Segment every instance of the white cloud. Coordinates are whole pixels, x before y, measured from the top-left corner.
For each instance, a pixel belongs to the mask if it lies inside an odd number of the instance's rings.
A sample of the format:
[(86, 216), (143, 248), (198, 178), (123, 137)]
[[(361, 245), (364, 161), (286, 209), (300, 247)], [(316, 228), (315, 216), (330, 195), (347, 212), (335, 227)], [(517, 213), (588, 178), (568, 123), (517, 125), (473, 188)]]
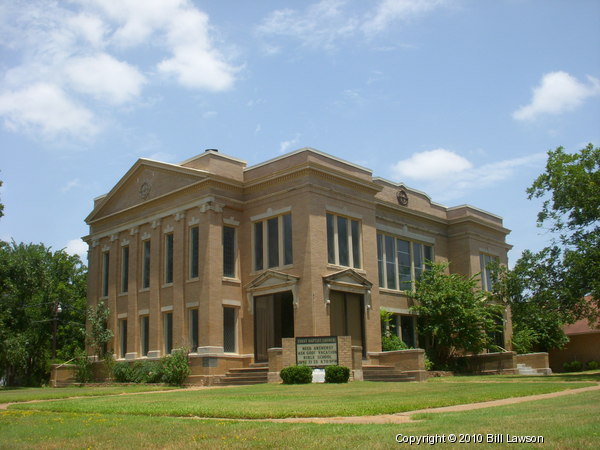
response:
[[(359, 24), (357, 19), (346, 15), (343, 9), (346, 2), (342, 0), (322, 0), (307, 7), (305, 11), (299, 11), (291, 9), (276, 10), (264, 19), (257, 29), (259, 34), (289, 37), (299, 40), (305, 45), (317, 47), (332, 48), (337, 40), (352, 35), (357, 31)], [(269, 53), (277, 53), (272, 51), (272, 45)]]
[(383, 32), (394, 22), (399, 21), (406, 21), (415, 18), (431, 11), (447, 3), (445, 0), (384, 0), (379, 3), (377, 8), (363, 24), (362, 29), (367, 35), (371, 35)]
[(289, 140), (280, 142), (280, 144), (279, 153), (283, 154), (290, 150), (291, 148), (299, 143), (300, 138), (300, 134), (298, 132), (294, 138)]
[(103, 100), (115, 104), (120, 104), (130, 101), (139, 95), (142, 86), (146, 81), (145, 77), (134, 67), (129, 64), (119, 61), (107, 54), (103, 53), (97, 55), (86, 57), (68, 59), (65, 69), (65, 73), (73, 88), (81, 93), (88, 94), (99, 100)]
[[(405, 21), (422, 16), (439, 7), (448, 4), (448, 0), (381, 0), (375, 8), (363, 14), (350, 14), (345, 8), (347, 1), (343, 0), (321, 0), (308, 6), (302, 11), (288, 8), (272, 11), (257, 28), (258, 33), (265, 36), (286, 37), (296, 39), (306, 46), (333, 49), (340, 40), (356, 37), (371, 37), (385, 31), (394, 23), (398, 21)], [(264, 45), (264, 51), (268, 54), (278, 54), (281, 50), (281, 46), (270, 43)]]
[(4, 116), (5, 126), (11, 130), (33, 132), (39, 131), (44, 136), (51, 137), (61, 134), (74, 134), (86, 137), (90, 137), (96, 134), (99, 130), (92, 112), (70, 99), (60, 87), (46, 83), (38, 83), (22, 89), (13, 91), (6, 91), (0, 94), (0, 116)]
[(588, 77), (589, 84), (586, 85), (567, 73), (562, 71), (548, 73), (544, 75), (539, 85), (533, 89), (533, 93), (531, 101), (528, 105), (520, 107), (512, 115), (514, 119), (522, 121), (534, 120), (541, 115), (550, 114), (556, 115), (571, 111), (580, 106), (586, 99), (600, 94), (600, 80), (589, 76)]
[(83, 263), (86, 264), (87, 262), (87, 258), (88, 244), (81, 239), (74, 239), (69, 241), (64, 249), (66, 253), (73, 256), (77, 255), (81, 258)]
[[(233, 87), (239, 69), (230, 64), (224, 51), (218, 48), (213, 38), (216, 34), (210, 25), (209, 18), (189, 0), (99, 0), (60, 2), (49, 0), (28, 0), (2, 6), (0, 13), (0, 44), (22, 59), (16, 63), (6, 64), (0, 69), (0, 114), (6, 126), (15, 131), (36, 131), (45, 136), (61, 134), (79, 138), (91, 136), (99, 130), (97, 117), (111, 113), (101, 103), (112, 105), (125, 105), (137, 100), (146, 86), (163, 81), (152, 75), (159, 71), (186, 88), (213, 91), (222, 91)], [(32, 93), (43, 94), (39, 99), (33, 98)], [(24, 104), (14, 103), (22, 99)]]
[(415, 153), (409, 158), (398, 162), (391, 167), (396, 176), (400, 178), (407, 178), (419, 180), (433, 180), (470, 169), (472, 165), (467, 159), (451, 151), (442, 148), (433, 150)]
[(73, 189), (81, 187), (81, 185), (80, 181), (78, 178), (71, 180), (64, 185), (64, 186), (60, 188), (60, 192), (65, 193)]
[(447, 201), (459, 198), (467, 192), (481, 189), (498, 184), (513, 177), (519, 170), (529, 167), (540, 167), (546, 159), (546, 153), (538, 153), (522, 157), (494, 162), (477, 167), (467, 159), (451, 151), (443, 149), (414, 153), (410, 158), (399, 162), (392, 166), (392, 177), (398, 181), (414, 180), (426, 191), (432, 194), (437, 201)]

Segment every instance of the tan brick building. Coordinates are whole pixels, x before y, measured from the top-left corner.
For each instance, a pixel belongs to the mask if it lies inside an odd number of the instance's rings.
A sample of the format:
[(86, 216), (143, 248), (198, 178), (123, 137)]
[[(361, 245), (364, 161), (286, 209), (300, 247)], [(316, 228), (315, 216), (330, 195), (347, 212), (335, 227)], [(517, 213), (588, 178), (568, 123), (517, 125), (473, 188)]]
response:
[[(394, 312), (396, 331), (411, 347), (419, 344), (410, 300), (405, 293), (424, 269), (424, 260), (451, 261), (450, 271), (471, 275), (480, 272), (483, 264), (493, 258), (507, 264), (507, 231), (499, 217), (469, 206), (448, 208), (432, 202), (426, 194), (374, 176), (370, 170), (309, 148), (305, 148), (248, 168), (244, 161), (210, 150), (177, 165), (140, 158), (108, 194), (96, 199), (93, 210), (86, 220), (89, 225), (89, 305), (105, 299), (111, 311), (109, 327), (116, 332), (112, 347), (117, 358), (134, 359), (159, 357), (178, 347), (189, 347), (192, 359), (197, 358), (196, 376), (222, 375), (227, 368), (268, 360), (268, 348), (281, 347), (282, 337), (349, 335), (354, 346), (361, 346), (364, 357), (381, 350), (380, 308)], [(505, 317), (504, 347), (510, 340), (510, 317)]]

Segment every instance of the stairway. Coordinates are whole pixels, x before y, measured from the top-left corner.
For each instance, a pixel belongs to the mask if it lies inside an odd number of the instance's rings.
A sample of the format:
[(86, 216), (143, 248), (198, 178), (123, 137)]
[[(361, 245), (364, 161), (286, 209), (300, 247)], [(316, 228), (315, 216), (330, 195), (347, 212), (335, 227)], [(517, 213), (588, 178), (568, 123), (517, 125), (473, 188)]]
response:
[(400, 371), (393, 366), (379, 365), (363, 365), (363, 377), (364, 381), (394, 382), (398, 382), (415, 381), (415, 378), (407, 374)]
[(220, 380), (217, 384), (230, 386), (237, 385), (250, 385), (266, 383), (268, 382), (268, 366), (264, 365), (259, 365), (257, 364), (250, 367), (242, 368), (234, 368), (229, 370)]
[(532, 367), (525, 365), (527, 364), (518, 363), (517, 366), (516, 370), (518, 375), (540, 375), (542, 374), (538, 372), (538, 370), (531, 368)]

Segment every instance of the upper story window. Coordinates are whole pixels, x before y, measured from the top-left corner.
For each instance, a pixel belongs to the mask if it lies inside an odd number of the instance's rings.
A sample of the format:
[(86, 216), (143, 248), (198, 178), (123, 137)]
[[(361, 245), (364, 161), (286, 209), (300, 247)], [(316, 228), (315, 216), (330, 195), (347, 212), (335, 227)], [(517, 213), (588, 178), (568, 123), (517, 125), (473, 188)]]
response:
[(233, 278), (236, 276), (236, 228), (228, 226), (223, 226), (222, 244), (223, 246), (223, 276)]
[(129, 276), (129, 247), (127, 246), (122, 247), (121, 271), (121, 293), (128, 293)]
[(254, 222), (253, 227), (254, 261), (254, 269), (259, 270), (293, 264), (292, 231), (292, 219), (290, 213), (270, 218), (265, 220)]
[(480, 254), (480, 260), (481, 278), (482, 290), (487, 291), (491, 291), (495, 281), (493, 275), (493, 271), (491, 265), (492, 262), (498, 262), (498, 257), (485, 254)]
[(195, 226), (190, 229), (190, 239), (189, 243), (190, 261), (190, 270), (189, 277), (192, 279), (199, 277), (199, 227)]
[(109, 251), (102, 252), (102, 297), (108, 297), (109, 291), (109, 267), (110, 255)]
[(348, 217), (328, 213), (326, 216), (327, 240), (327, 247), (328, 263), (341, 266), (361, 268), (361, 227), (359, 221)]
[(165, 235), (165, 253), (164, 280), (165, 284), (169, 284), (173, 283), (173, 262), (174, 238), (172, 233), (170, 233)]
[(143, 241), (142, 266), (142, 288), (146, 289), (150, 287), (150, 278), (151, 248), (151, 244), (150, 240)]
[(433, 261), (433, 247), (428, 245), (397, 238), (393, 236), (382, 234), (377, 234), (378, 270), (380, 287), (395, 290), (412, 290), (414, 281), (420, 279), (424, 270), (426, 269), (426, 261)]

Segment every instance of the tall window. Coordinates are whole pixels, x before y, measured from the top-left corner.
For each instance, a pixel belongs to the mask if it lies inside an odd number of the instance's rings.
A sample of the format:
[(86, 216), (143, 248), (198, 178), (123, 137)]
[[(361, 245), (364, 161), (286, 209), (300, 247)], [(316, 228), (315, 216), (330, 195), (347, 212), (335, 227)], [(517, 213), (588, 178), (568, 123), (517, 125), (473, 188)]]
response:
[(223, 307), (223, 334), (224, 352), (229, 352), (231, 353), (236, 352), (237, 344), (236, 346), (237, 336), (237, 325), (236, 308), (228, 307)]
[(120, 356), (121, 358), (125, 358), (127, 351), (127, 319), (120, 319), (119, 322), (119, 334), (120, 352)]
[(164, 280), (166, 284), (173, 283), (173, 235), (174, 234), (170, 233), (165, 235), (165, 275)]
[(198, 308), (190, 309), (188, 311), (189, 337), (189, 347), (192, 352), (196, 352), (199, 344), (199, 321)]
[(110, 253), (107, 251), (102, 253), (102, 296), (107, 297), (109, 293), (109, 261)]
[(494, 281), (493, 276), (491, 265), (492, 262), (498, 262), (498, 258), (487, 254), (480, 254), (480, 260), (481, 278), (482, 290), (487, 291), (491, 291), (493, 286)]
[(390, 235), (378, 234), (377, 239), (379, 287), (396, 290), (412, 290), (414, 281), (420, 279), (428, 261), (433, 261), (433, 247), (428, 245), (396, 238)]
[(149, 351), (149, 316), (145, 315), (140, 318), (140, 348), (142, 356), (147, 356)]
[(127, 246), (122, 247), (121, 270), (121, 293), (128, 293), (129, 275), (129, 247)]
[(235, 228), (227, 226), (223, 226), (223, 235), (222, 239), (223, 247), (223, 273), (225, 277), (235, 277), (235, 255), (236, 251), (235, 238)]
[(170, 354), (173, 349), (173, 314), (170, 312), (163, 314), (163, 330), (164, 334), (163, 338), (164, 340), (164, 346), (165, 354)]
[(416, 347), (416, 337), (415, 316), (407, 315), (393, 314), (390, 321), (386, 324), (382, 324), (382, 336), (386, 326), (391, 333), (397, 336), (410, 348)]
[(326, 218), (328, 263), (337, 265), (357, 268), (361, 268), (361, 240), (360, 221), (342, 216), (327, 213)]
[(190, 229), (190, 274), (190, 278), (198, 278), (199, 274), (199, 227), (195, 226)]
[(150, 288), (150, 267), (151, 259), (150, 255), (151, 251), (151, 245), (150, 240), (143, 241), (143, 252), (142, 275), (142, 288)]
[(278, 267), (284, 265), (289, 265), (293, 263), (292, 235), (292, 223), (291, 214), (284, 215), (275, 217), (254, 223), (254, 266), (255, 270), (261, 270), (265, 268), (265, 261), (268, 268)]

